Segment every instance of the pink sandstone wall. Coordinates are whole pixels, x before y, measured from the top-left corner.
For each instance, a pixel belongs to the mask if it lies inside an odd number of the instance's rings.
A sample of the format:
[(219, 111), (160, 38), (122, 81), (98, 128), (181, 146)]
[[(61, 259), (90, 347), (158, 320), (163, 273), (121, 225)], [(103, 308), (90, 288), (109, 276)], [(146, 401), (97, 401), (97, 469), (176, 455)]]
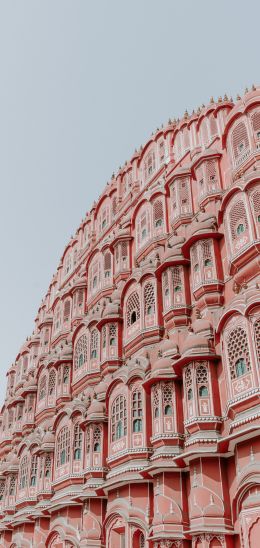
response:
[(260, 89), (254, 87), (235, 103), (225, 96), (178, 120), (171, 121), (156, 132), (113, 177), (68, 244), (37, 314), (34, 332), (25, 342), (7, 373), (8, 381), (6, 397), (0, 416), (0, 546), (16, 548), (36, 547), (179, 548), (257, 548), (260, 544), (260, 441), (259, 437), (260, 313)]

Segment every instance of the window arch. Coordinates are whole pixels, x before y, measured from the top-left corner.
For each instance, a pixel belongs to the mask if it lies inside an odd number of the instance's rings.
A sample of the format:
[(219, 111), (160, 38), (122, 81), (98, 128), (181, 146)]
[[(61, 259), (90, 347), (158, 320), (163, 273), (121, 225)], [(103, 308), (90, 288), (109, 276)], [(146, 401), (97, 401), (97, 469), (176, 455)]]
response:
[(97, 329), (95, 328), (93, 328), (91, 332), (90, 347), (90, 354), (91, 360), (93, 360), (98, 359), (99, 353), (99, 333)]
[(253, 189), (253, 190), (250, 194), (250, 200), (251, 208), (253, 215), (255, 223), (256, 231), (258, 239), (260, 236), (260, 189)]
[(28, 484), (28, 465), (29, 467), (28, 457), (26, 454), (21, 460), (20, 466), (19, 483), (19, 489), (23, 489), (27, 488)]
[(70, 458), (70, 434), (68, 426), (64, 426), (59, 433), (57, 439), (57, 452), (56, 461), (57, 467), (59, 467), (69, 462)]
[(132, 429), (133, 433), (142, 432), (143, 426), (142, 416), (143, 416), (142, 410), (143, 406), (142, 395), (142, 388), (138, 388), (133, 391), (132, 396)]
[(151, 177), (155, 170), (156, 165), (155, 162), (155, 152), (153, 151), (149, 151), (146, 156), (144, 160), (144, 178), (145, 182)]
[(260, 143), (259, 145), (260, 137), (260, 110), (255, 110), (251, 115), (251, 121), (254, 134), (257, 145), (257, 148), (260, 148)]
[(232, 132), (231, 138), (232, 148), (235, 165), (240, 165), (248, 155), (249, 151), (249, 140), (246, 125), (244, 121), (240, 121), (235, 127)]
[(55, 392), (56, 382), (56, 372), (53, 368), (50, 372), (49, 376), (48, 391), (48, 395), (52, 396)]
[(232, 241), (236, 241), (240, 236), (248, 230), (248, 222), (246, 210), (245, 205), (243, 200), (239, 200), (231, 207), (229, 217), (230, 217), (230, 221), (231, 235)]
[(75, 347), (74, 362), (74, 367), (75, 371), (76, 371), (84, 366), (87, 362), (88, 338), (87, 340), (87, 334), (84, 334), (79, 337)]
[(46, 390), (47, 382), (46, 375), (42, 376), (44, 377), (41, 377), (39, 385), (39, 401), (43, 400), (45, 398), (46, 394)]
[(260, 318), (254, 322), (254, 335), (256, 352), (257, 356), (258, 364), (260, 367)]
[(126, 397), (123, 395), (118, 395), (112, 405), (111, 422), (111, 433), (112, 441), (115, 441), (127, 435), (127, 416)]
[(37, 480), (38, 461), (38, 459), (37, 455), (33, 455), (31, 459), (31, 463), (30, 480), (30, 486), (36, 486)]
[(174, 387), (172, 382), (167, 382), (162, 384), (162, 393), (163, 411), (163, 415), (166, 416), (173, 416), (174, 402)]
[(93, 431), (93, 449), (94, 453), (100, 453), (101, 451), (102, 432), (102, 430), (100, 426), (95, 426), (94, 430)]
[(231, 380), (234, 380), (239, 377), (243, 375), (251, 370), (250, 357), (248, 343), (248, 339), (246, 331), (243, 327), (239, 326), (231, 331), (228, 336), (227, 341), (227, 350), (229, 366)]
[(151, 238), (151, 218), (150, 205), (148, 202), (142, 206), (137, 216), (136, 223), (137, 236), (136, 240), (137, 246), (137, 250), (138, 250), (144, 246)]
[(164, 216), (163, 203), (162, 199), (158, 199), (154, 201), (153, 206), (153, 222), (155, 230), (161, 232), (164, 225)]
[(79, 460), (81, 459), (82, 451), (82, 431), (78, 422), (74, 425), (73, 440), (73, 447), (74, 455), (73, 453), (74, 460)]
[(67, 299), (64, 304), (64, 312), (63, 319), (64, 323), (68, 323), (70, 318), (70, 315), (71, 303), (69, 299)]
[(144, 301), (145, 315), (153, 315), (155, 312), (155, 291), (154, 284), (151, 282), (147, 282), (144, 288)]
[(198, 390), (199, 397), (203, 397), (208, 396), (209, 392), (208, 387), (208, 370), (206, 366), (204, 365), (198, 365), (196, 369), (196, 379)]
[(112, 268), (112, 264), (111, 255), (110, 251), (107, 251), (104, 255), (104, 279), (106, 284), (111, 280)]
[(129, 327), (135, 323), (140, 319), (140, 300), (137, 291), (134, 291), (129, 297), (127, 301), (126, 312), (127, 327)]

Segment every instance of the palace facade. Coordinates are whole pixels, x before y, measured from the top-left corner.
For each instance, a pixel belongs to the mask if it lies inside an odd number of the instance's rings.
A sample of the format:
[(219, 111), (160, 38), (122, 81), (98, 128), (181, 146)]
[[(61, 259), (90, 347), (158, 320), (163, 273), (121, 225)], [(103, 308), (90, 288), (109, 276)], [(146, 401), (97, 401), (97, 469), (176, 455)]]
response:
[(260, 89), (254, 87), (235, 103), (226, 96), (161, 127), (112, 178), (69, 242), (36, 317), (34, 332), (25, 342), (7, 373), (7, 392), (0, 419), (0, 546), (15, 548), (77, 548), (81, 547), (134, 548), (257, 548), (260, 544), (260, 225)]

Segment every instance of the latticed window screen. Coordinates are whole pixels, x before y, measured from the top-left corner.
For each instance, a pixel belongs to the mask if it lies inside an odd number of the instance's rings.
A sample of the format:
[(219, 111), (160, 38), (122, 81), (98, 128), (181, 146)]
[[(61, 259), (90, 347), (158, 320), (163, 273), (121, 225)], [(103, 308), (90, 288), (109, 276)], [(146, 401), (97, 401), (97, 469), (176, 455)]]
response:
[(115, 195), (112, 200), (112, 211), (113, 215), (115, 215), (117, 211), (117, 199)]
[(209, 395), (208, 378), (208, 370), (207, 365), (199, 364), (196, 368), (196, 380), (198, 391), (199, 397), (205, 397)]
[(144, 170), (145, 180), (146, 180), (151, 176), (155, 169), (155, 155), (153, 151), (152, 151), (147, 154), (147, 155), (144, 162)]
[(39, 400), (43, 400), (41, 399), (45, 398), (46, 392), (46, 377), (45, 375), (40, 379), (39, 388)]
[(175, 267), (171, 268), (172, 279), (173, 289), (175, 293), (182, 288), (182, 268), (180, 267)]
[(145, 538), (143, 533), (141, 533), (139, 539), (139, 548), (145, 548)]
[(98, 331), (95, 327), (91, 332), (90, 350), (91, 354), (91, 359), (96, 359), (98, 356), (99, 336)]
[(231, 234), (232, 240), (234, 240), (238, 238), (240, 234), (248, 229), (248, 221), (244, 202), (242, 200), (238, 200), (232, 207), (230, 211), (230, 216), (229, 214), (230, 222)]
[(24, 456), (21, 461), (20, 466), (19, 484), (19, 488), (22, 489), (26, 488), (28, 485), (28, 457), (26, 456)]
[(163, 273), (162, 280), (163, 294), (164, 298), (167, 298), (169, 295), (169, 282), (168, 271), (164, 272)]
[(61, 466), (69, 462), (70, 456), (70, 434), (69, 430), (67, 426), (66, 426), (61, 429), (61, 430), (58, 436), (57, 441), (57, 455), (56, 459), (57, 467)]
[(205, 117), (202, 121), (201, 126), (201, 130), (202, 142), (205, 146), (207, 144), (209, 140), (208, 127), (208, 121)]
[(258, 137), (258, 132), (260, 132), (260, 110), (258, 110), (254, 112), (251, 117), (252, 122), (253, 130), (257, 135), (257, 138), (260, 139), (260, 134)]
[(185, 387), (188, 400), (190, 400), (193, 398), (192, 383), (192, 371), (190, 367), (187, 367), (185, 371)]
[(109, 327), (109, 344), (110, 346), (114, 346), (116, 345), (117, 331), (117, 325), (115, 324), (110, 324)]
[(137, 292), (133, 292), (128, 299), (127, 304), (127, 315), (126, 313), (127, 319), (127, 327), (128, 327), (140, 318), (140, 303), (139, 296)]
[(214, 160), (210, 160), (206, 162), (206, 174), (207, 184), (207, 188), (209, 192), (215, 190), (217, 186), (217, 176), (216, 161)]
[(257, 229), (258, 235), (260, 234), (260, 190), (254, 190), (250, 195), (250, 200), (251, 206), (255, 220)]
[(97, 453), (97, 452), (101, 452), (101, 444), (102, 434), (102, 430), (100, 426), (95, 426), (94, 430), (93, 431), (93, 451)]
[(49, 376), (48, 391), (49, 395), (51, 395), (55, 392), (56, 378), (56, 373), (54, 369), (53, 368), (50, 372)]
[(163, 411), (163, 414), (167, 416), (173, 414), (173, 404), (174, 390), (173, 383), (171, 382), (166, 382), (168, 383), (163, 383), (162, 388)]
[(31, 463), (30, 478), (30, 485), (35, 487), (37, 478), (38, 460), (38, 457), (35, 455), (33, 455), (31, 459)]
[(182, 214), (191, 213), (191, 205), (190, 194), (189, 181), (188, 179), (184, 180), (182, 179), (178, 181), (179, 196), (180, 210), (181, 215)]
[(260, 365), (260, 319), (258, 319), (254, 324), (254, 331), (255, 345), (257, 357), (259, 367)]
[(49, 478), (51, 475), (51, 457), (52, 456), (48, 455), (45, 457), (45, 461), (44, 474), (45, 478)]
[(77, 422), (74, 427), (74, 441), (73, 439), (74, 447), (74, 459), (76, 460), (80, 460), (82, 451), (82, 431), (79, 424)]
[(141, 432), (142, 430), (142, 413), (143, 415), (142, 409), (143, 405), (142, 398), (142, 391), (141, 389), (137, 389), (133, 391), (132, 396), (132, 426), (133, 432)]
[(11, 496), (15, 495), (16, 484), (16, 480), (15, 476), (11, 476), (10, 478), (9, 487), (9, 495)]
[(64, 384), (68, 384), (69, 382), (70, 367), (67, 364), (65, 367), (64, 365), (63, 372), (63, 382)]
[(106, 348), (107, 332), (106, 326), (105, 324), (102, 328), (102, 333), (101, 331), (102, 337), (102, 347), (105, 348)]
[(84, 289), (80, 289), (78, 292), (78, 307), (81, 308), (83, 304), (84, 300)]
[(248, 135), (245, 123), (241, 121), (236, 126), (233, 131), (232, 136), (232, 143), (233, 151), (235, 159), (236, 159), (242, 154), (249, 148), (249, 142)]
[(1, 481), (0, 484), (0, 501), (2, 501), (4, 497), (5, 489), (5, 481)]
[(211, 240), (203, 240), (202, 242), (201, 240), (202, 257), (204, 266), (209, 266), (209, 261), (212, 263), (213, 256), (212, 251), (212, 244)]
[(48, 344), (49, 340), (49, 330), (47, 327), (44, 332), (44, 345), (46, 346)]
[(127, 414), (126, 401), (126, 397), (120, 394), (115, 400), (112, 406), (111, 429), (112, 441), (119, 439), (127, 434)]
[(90, 452), (91, 437), (91, 433), (90, 426), (88, 426), (86, 430), (86, 453), (89, 454)]
[(121, 253), (122, 259), (126, 259), (128, 256), (128, 245), (126, 241), (123, 241), (121, 244)]
[(154, 416), (155, 418), (159, 416), (160, 401), (159, 390), (157, 386), (153, 386), (152, 389), (153, 410)]
[(227, 342), (227, 350), (231, 379), (233, 380), (251, 370), (250, 357), (248, 343), (248, 338), (245, 329), (239, 326), (231, 331), (228, 337)]
[(104, 255), (104, 272), (105, 278), (110, 277), (111, 275), (111, 254), (110, 252), (106, 252)]
[(144, 292), (145, 316), (146, 315), (154, 314), (155, 310), (155, 291), (153, 283), (149, 282), (145, 285)]
[(64, 322), (68, 322), (70, 317), (70, 301), (71, 300), (67, 299), (64, 304)]
[(78, 340), (75, 347), (74, 368), (76, 370), (77, 370), (83, 366), (87, 361), (87, 356), (88, 344), (87, 335), (83, 334)]
[(161, 199), (159, 199), (155, 201), (153, 205), (153, 215), (154, 225), (156, 228), (162, 226), (164, 223), (163, 207), (163, 203)]

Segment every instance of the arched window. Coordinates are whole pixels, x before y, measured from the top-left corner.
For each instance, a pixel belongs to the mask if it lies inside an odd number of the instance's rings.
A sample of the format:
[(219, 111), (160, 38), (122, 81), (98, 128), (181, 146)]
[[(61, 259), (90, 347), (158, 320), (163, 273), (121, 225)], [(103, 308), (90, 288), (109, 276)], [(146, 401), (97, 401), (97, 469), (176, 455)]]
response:
[(64, 366), (63, 371), (63, 384), (69, 384), (70, 368), (69, 366)]
[(28, 457), (25, 455), (21, 460), (20, 466), (19, 485), (19, 489), (25, 489), (28, 485)]
[(111, 254), (109, 251), (104, 254), (104, 276), (106, 280), (111, 278)]
[(46, 394), (46, 383), (47, 385), (46, 379), (46, 375), (45, 375), (40, 379), (39, 388), (39, 401), (40, 401), (45, 398)]
[(209, 393), (208, 374), (208, 369), (206, 365), (201, 364), (196, 367), (196, 380), (199, 398), (203, 398), (208, 397)]
[(257, 356), (258, 364), (260, 367), (260, 319), (258, 319), (254, 324), (254, 336), (256, 352)]
[(31, 459), (31, 467), (30, 482), (30, 486), (36, 486), (37, 478), (38, 461), (38, 457), (35, 455), (33, 455)]
[(185, 387), (188, 401), (193, 399), (192, 380), (192, 372), (190, 367), (187, 367), (185, 370)]
[(247, 333), (243, 327), (239, 326), (232, 330), (229, 334), (227, 341), (227, 350), (231, 379), (233, 380), (243, 375), (251, 370), (250, 357), (249, 353), (248, 340)]
[(116, 347), (117, 333), (117, 328), (116, 324), (110, 324), (109, 327), (109, 345), (114, 347), (115, 345)]
[(87, 361), (87, 353), (88, 343), (87, 336), (88, 335), (84, 334), (79, 337), (75, 347), (74, 362), (74, 369), (77, 370), (81, 368)]
[(54, 333), (57, 333), (61, 326), (61, 305), (59, 302), (56, 307), (54, 313)]
[(50, 372), (49, 377), (48, 389), (48, 393), (49, 395), (53, 395), (55, 393), (56, 379), (56, 373), (54, 369), (53, 368)]
[(161, 199), (157, 199), (153, 204), (153, 219), (154, 227), (157, 229), (163, 226), (164, 222), (163, 202), (162, 201)]
[(98, 357), (99, 337), (99, 334), (97, 329), (95, 327), (91, 332), (90, 350), (91, 356), (91, 360), (99, 358)]
[(5, 481), (1, 481), (0, 484), (0, 501), (2, 501), (4, 497), (5, 489)]
[(173, 406), (174, 390), (173, 383), (171, 382), (167, 382), (162, 385), (162, 389), (163, 409), (163, 414), (166, 416), (172, 416), (173, 414)]
[(150, 151), (146, 156), (144, 162), (144, 178), (146, 182), (152, 175), (155, 170), (155, 155), (154, 151)]
[(250, 201), (252, 213), (254, 218), (257, 235), (258, 239), (260, 236), (260, 190), (256, 189), (257, 190), (253, 190), (250, 194)]
[(143, 405), (142, 398), (142, 390), (140, 389), (136, 389), (132, 394), (132, 429), (134, 433), (143, 431), (142, 430), (142, 409)]
[(113, 403), (112, 408), (111, 429), (112, 441), (119, 439), (127, 434), (127, 418), (126, 401), (126, 397), (120, 394)]
[(46, 455), (45, 460), (45, 465), (44, 474), (45, 478), (50, 478), (51, 474), (51, 457), (50, 455)]
[(64, 304), (64, 323), (68, 323), (68, 322), (70, 318), (70, 312), (71, 304), (69, 299), (67, 299)]
[(145, 285), (144, 292), (144, 299), (145, 311), (145, 315), (151, 315), (155, 313), (155, 295), (154, 284), (150, 282), (149, 282)]
[(80, 427), (79, 423), (76, 423), (74, 427), (74, 442), (73, 446), (74, 452), (74, 460), (79, 460), (81, 459), (82, 449), (82, 431)]
[(93, 451), (96, 453), (100, 453), (101, 451), (101, 446), (102, 432), (101, 427), (97, 426), (94, 428), (93, 435)]
[(207, 397), (208, 395), (208, 388), (205, 386), (200, 386), (199, 389), (199, 397)]
[(57, 454), (56, 459), (57, 467), (59, 467), (69, 462), (70, 456), (70, 434), (69, 430), (67, 426), (66, 426), (61, 429), (61, 430), (58, 436), (57, 441)]
[(127, 301), (126, 312), (127, 327), (129, 327), (137, 321), (140, 317), (140, 302), (138, 293), (136, 291), (130, 295)]
[(139, 249), (143, 246), (150, 240), (151, 236), (151, 231), (150, 208), (150, 204), (148, 203), (143, 206), (138, 214), (136, 222), (137, 230), (137, 240), (136, 238), (137, 245), (137, 249)]
[(15, 494), (16, 484), (16, 480), (15, 476), (12, 475), (10, 478), (9, 487), (9, 494), (10, 496), (14, 496)]
[(157, 386), (153, 386), (152, 389), (152, 394), (153, 410), (154, 418), (158, 418), (160, 414), (159, 408), (160, 410), (160, 404), (159, 391)]
[(245, 156), (249, 149), (249, 140), (246, 126), (244, 121), (242, 121), (237, 124), (232, 133), (232, 138), (231, 138), (233, 153), (235, 161), (235, 165), (239, 165), (245, 158)]
[[(256, 141), (259, 141), (260, 139), (260, 110), (256, 110), (256, 111), (252, 113), (251, 118), (252, 125), (254, 134)], [(259, 148), (258, 145), (257, 148)]]

